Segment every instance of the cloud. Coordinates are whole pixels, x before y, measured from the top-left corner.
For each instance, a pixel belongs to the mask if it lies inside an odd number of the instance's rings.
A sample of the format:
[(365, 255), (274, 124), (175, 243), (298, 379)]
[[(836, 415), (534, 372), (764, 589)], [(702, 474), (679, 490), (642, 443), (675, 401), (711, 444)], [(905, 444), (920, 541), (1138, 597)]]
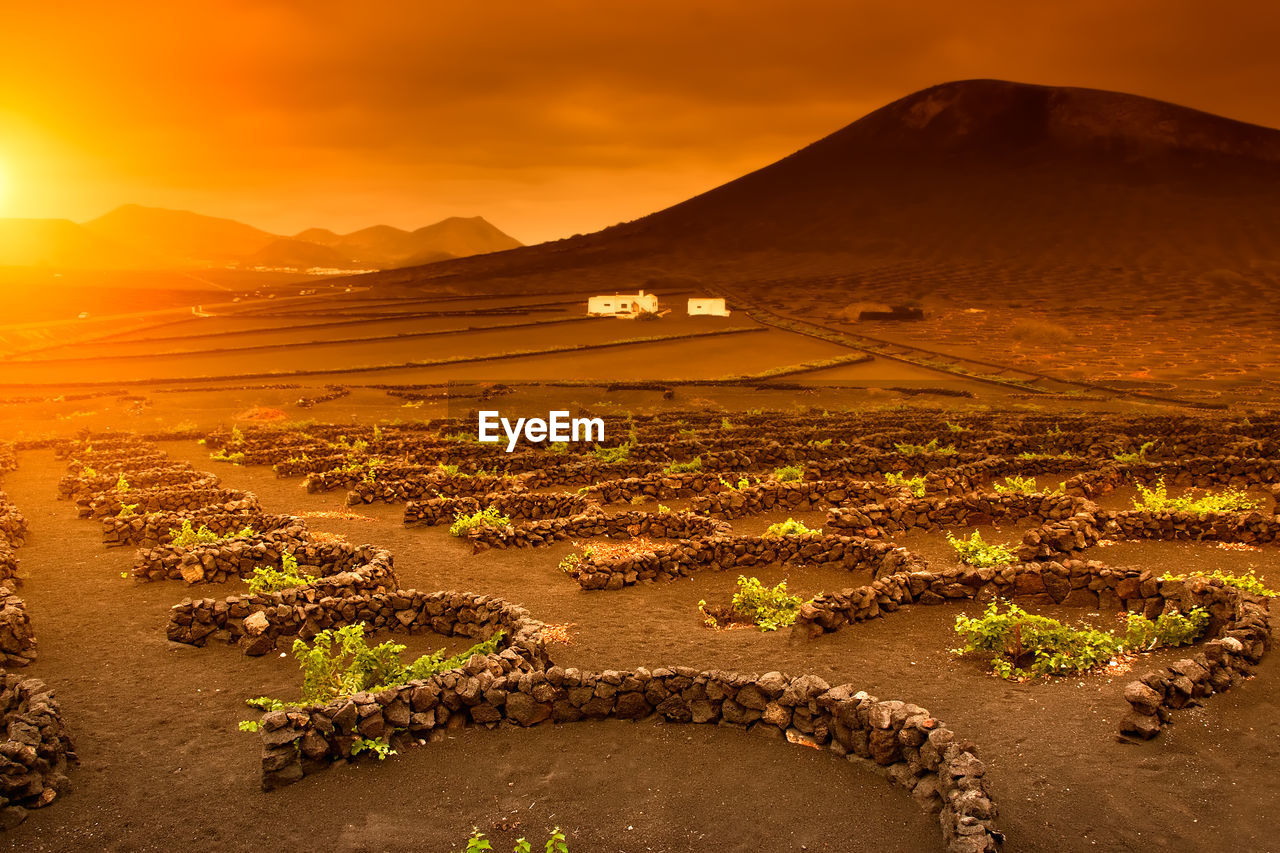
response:
[[(22, 85), (4, 87), (0, 108), (23, 117), (78, 160), (75, 216), (89, 216), (124, 200), (206, 207), (221, 215), (259, 217), (255, 224), (286, 231), (312, 223), (344, 228), (381, 220), (411, 226), (452, 213), (482, 213), (527, 240), (587, 230), (641, 214), (643, 205), (669, 203), (771, 161), (906, 93), (944, 80), (983, 76), (1134, 91), (1261, 123), (1280, 124), (1271, 82), (1280, 77), (1280, 16), (1269, 3), (1210, 5), (1183, 0), (1055, 4), (804, 2), (636, 2), (571, 0), (355, 4), (324, 1), (311, 3), (36, 3), (8, 11), (0, 73)], [(72, 194), (26, 188), (27, 199), (67, 200)]]

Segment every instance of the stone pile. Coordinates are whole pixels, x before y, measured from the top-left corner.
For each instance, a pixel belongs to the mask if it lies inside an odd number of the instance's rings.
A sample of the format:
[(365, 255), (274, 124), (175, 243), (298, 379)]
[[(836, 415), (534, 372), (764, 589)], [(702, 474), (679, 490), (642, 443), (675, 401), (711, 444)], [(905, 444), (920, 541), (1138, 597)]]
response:
[(977, 491), (991, 491), (990, 484), (1003, 478), (1015, 476), (1025, 477), (1095, 468), (1100, 464), (1097, 458), (1081, 456), (1069, 458), (1038, 456), (1032, 458), (991, 456), (977, 461), (928, 472), (925, 476), (925, 494), (961, 495)]
[(667, 463), (638, 460), (607, 462), (588, 456), (575, 461), (557, 462), (544, 459), (544, 464), (521, 475), (520, 481), (526, 488), (535, 489), (557, 486), (590, 486), (602, 481), (644, 477), (662, 472)]
[(1019, 560), (1025, 561), (1058, 559), (1064, 557), (1078, 556), (1084, 551), (1094, 546), (1103, 538), (1095, 513), (1083, 512), (1069, 518), (1048, 522), (1025, 533), (1022, 543), (1014, 550)]
[(1122, 511), (1096, 513), (1097, 525), (1101, 527), (1103, 538), (1120, 539), (1180, 541), (1185, 540), (1210, 541), (1251, 544), (1274, 544), (1280, 536), (1280, 517), (1254, 511), (1239, 513), (1209, 513)]
[(499, 513), (512, 519), (536, 520), (574, 516), (584, 513), (590, 504), (583, 495), (570, 493), (496, 492), (475, 498), (471, 497), (439, 497), (406, 503), (403, 519), (405, 525), (451, 523), (458, 514), (471, 515), (484, 508), (495, 508)]
[(181, 529), (184, 521), (190, 521), (197, 531), (203, 526), (222, 537), (238, 532), (247, 527), (258, 533), (268, 532), (294, 526), (298, 520), (292, 516), (264, 514), (256, 507), (256, 501), (236, 501), (185, 512), (161, 512), (124, 517), (109, 517), (102, 519), (103, 541), (107, 546), (128, 545), (149, 548), (172, 541), (172, 531)]
[(0, 717), (4, 722), (4, 740), (0, 744), (0, 829), (9, 829), (19, 824), (26, 818), (28, 810), (46, 806), (71, 789), (66, 771), (77, 759), (72, 740), (62, 720), (60, 708), (52, 692), (38, 679), (26, 678), (0, 670)]
[(25, 542), (28, 526), (25, 518), (18, 510), (16, 506), (10, 503), (6, 494), (0, 490), (0, 544), (6, 544), (14, 548), (22, 546)]
[[(272, 469), (278, 478), (303, 477), (308, 492), (321, 492), (341, 487), (345, 488), (360, 479), (364, 472), (349, 471), (343, 467), (346, 463), (349, 455), (345, 453), (326, 450), (324, 452), (308, 453), (301, 456), (292, 456), (272, 464)], [(323, 480), (323, 475), (335, 475), (330, 484), (326, 485)], [(313, 476), (322, 477), (314, 486), (308, 481)]]
[[(157, 488), (169, 488), (188, 485), (203, 488), (213, 488), (219, 485), (218, 478), (212, 474), (196, 471), (188, 462), (170, 462), (164, 465), (128, 472), (126, 479), (132, 488), (146, 489)], [(114, 491), (117, 486), (120, 474), (86, 476), (79, 474), (69, 474), (62, 477), (58, 485), (58, 500), (90, 501), (94, 497)]]
[(37, 646), (34, 630), (30, 623), (24, 601), (19, 597), (6, 585), (0, 584), (0, 664), (7, 666), (25, 666), (35, 661), (37, 654)]
[(189, 583), (222, 583), (230, 578), (250, 576), (255, 568), (262, 566), (280, 567), (284, 553), (291, 553), (298, 561), (299, 567), (312, 574), (327, 575), (349, 570), (367, 559), (369, 546), (359, 548), (344, 543), (320, 544), (310, 542), (307, 527), (299, 520), (294, 526), (248, 537), (236, 537), (205, 545), (183, 548), (170, 544), (137, 551), (131, 576), (144, 581), (183, 580)]
[(991, 523), (1029, 519), (1037, 523), (1062, 521), (1094, 507), (1092, 503), (1079, 498), (1058, 494), (994, 494), (970, 493), (959, 496), (942, 496), (888, 500), (883, 503), (837, 508), (828, 512), (824, 529), (856, 535), (874, 535), (896, 534), (912, 530), (934, 530), (942, 528), (969, 527)]
[(20, 585), (21, 581), (18, 577), (19, 566), (20, 562), (13, 548), (0, 539), (0, 585), (5, 584), (12, 586)]
[(776, 536), (738, 536), (725, 534), (700, 538), (657, 547), (654, 551), (631, 556), (605, 558), (594, 554), (585, 555), (568, 572), (585, 590), (615, 590), (644, 581), (669, 580), (704, 570), (750, 572), (761, 566), (796, 561), (842, 569), (849, 572), (865, 571), (874, 575), (891, 575), (928, 568), (925, 561), (903, 548), (859, 537), (822, 534)]
[(429, 474), (415, 475), (402, 479), (377, 479), (373, 482), (363, 481), (356, 483), (347, 495), (346, 502), (349, 507), (376, 502), (397, 503), (439, 496), (448, 497), (485, 495), (499, 491), (514, 491), (523, 484), (518, 480), (485, 474), (451, 474), (437, 472)]
[(738, 489), (722, 489), (712, 494), (696, 496), (690, 505), (694, 512), (705, 512), (720, 518), (735, 518), (783, 510), (792, 512), (818, 510), (849, 503), (858, 505), (889, 496), (909, 495), (909, 489), (856, 480), (779, 482), (773, 479)]
[(168, 462), (167, 456), (160, 451), (139, 449), (137, 450), (103, 451), (92, 450), (81, 454), (69, 462), (67, 466), (68, 473), (75, 475), (91, 470), (100, 475), (110, 475), (114, 477), (122, 473), (163, 465)]
[[(1223, 621), (1216, 638), (1204, 643), (1199, 653), (1159, 669), (1151, 670), (1126, 686), (1124, 694), (1132, 709), (1121, 723), (1121, 733), (1147, 739), (1153, 738), (1172, 717), (1171, 711), (1186, 707), (1208, 696), (1240, 685), (1253, 671), (1271, 645), (1269, 600), (1247, 594), (1229, 587), (1215, 586), (1211, 579), (1192, 578), (1185, 582), (1187, 589), (1181, 598), (1185, 604), (1204, 602), (1225, 603), (1230, 612), (1230, 618)], [(1169, 587), (1184, 582), (1163, 582), (1163, 592), (1169, 593)]]
[(586, 513), (564, 518), (551, 518), (502, 527), (484, 526), (473, 529), (468, 535), (475, 552), (493, 548), (516, 548), (541, 547), (568, 539), (597, 537), (624, 538), (647, 537), (677, 539), (723, 535), (729, 531), (727, 523), (687, 512), (651, 513), (640, 511), (626, 511), (609, 515), (593, 505)]
[(401, 590), (388, 573), (386, 589), (378, 591), (359, 590), (353, 586), (338, 590), (344, 576), (332, 576), (333, 586), (317, 584), (276, 593), (233, 596), (221, 601), (211, 599), (185, 600), (171, 609), (168, 636), (173, 641), (202, 647), (210, 638), (241, 644), (248, 655), (262, 655), (274, 649), (281, 638), (310, 639), (323, 630), (364, 622), (367, 631), (415, 632), (432, 631), (449, 636), (463, 636), (483, 640), (502, 629), (506, 646), (533, 663), (546, 662), (542, 623), (531, 619), (524, 609), (496, 598), (466, 593)]
[(132, 488), (123, 492), (112, 490), (100, 496), (78, 504), (79, 515), (83, 518), (100, 518), (119, 515), (126, 506), (134, 507), (132, 514), (144, 515), (155, 512), (173, 512), (194, 511), (210, 506), (244, 502), (256, 504), (256, 496), (239, 490), (203, 487), (193, 484), (186, 484), (181, 486), (156, 488)]
[(725, 489), (721, 477), (735, 483), (747, 474), (740, 471), (729, 474), (715, 474), (699, 471), (695, 472), (673, 473), (662, 471), (644, 476), (606, 480), (586, 486), (582, 493), (588, 498), (602, 505), (626, 503), (634, 499), (671, 500), (691, 498)]
[(807, 461), (804, 478), (808, 480), (865, 479), (890, 473), (921, 474), (952, 468), (972, 460), (971, 455), (963, 454), (922, 453), (911, 455), (878, 451), (859, 455)]
[(1280, 460), (1274, 459), (1215, 455), (1132, 463), (1122, 463), (1109, 460), (1066, 481), (1067, 492), (1093, 497), (1108, 493), (1116, 488), (1136, 482), (1149, 486), (1162, 479), (1169, 488), (1214, 488), (1228, 486), (1244, 489), (1269, 486), (1280, 481)]

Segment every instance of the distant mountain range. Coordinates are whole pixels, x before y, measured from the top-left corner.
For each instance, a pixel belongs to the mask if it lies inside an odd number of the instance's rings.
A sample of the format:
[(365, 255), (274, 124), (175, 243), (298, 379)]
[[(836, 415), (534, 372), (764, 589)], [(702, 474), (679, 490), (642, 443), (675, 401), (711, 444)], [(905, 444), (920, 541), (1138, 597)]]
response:
[(126, 204), (98, 218), (80, 224), (64, 219), (0, 219), (0, 266), (42, 266), (73, 269), (152, 269), (236, 266), (303, 269), (320, 268), (347, 270), (389, 269), (517, 248), (522, 244), (480, 217), (452, 217), (410, 232), (382, 224), (343, 235), (315, 227), (290, 237), (273, 234), (240, 222), (183, 211)]

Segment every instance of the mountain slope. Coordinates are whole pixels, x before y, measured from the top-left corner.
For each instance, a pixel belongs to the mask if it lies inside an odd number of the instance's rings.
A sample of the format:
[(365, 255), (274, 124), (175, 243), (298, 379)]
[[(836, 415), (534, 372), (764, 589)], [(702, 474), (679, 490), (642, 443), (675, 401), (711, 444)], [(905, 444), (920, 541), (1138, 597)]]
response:
[(120, 244), (143, 248), (174, 263), (188, 265), (220, 264), (235, 260), (263, 249), (278, 238), (267, 232), (233, 220), (207, 216), (190, 212), (129, 204), (120, 207), (96, 219), (84, 223), (84, 227), (96, 234)]
[(901, 99), (765, 169), (615, 231), (617, 237), (689, 241), (725, 248), (829, 249), (890, 253), (920, 251), (967, 256), (1040, 253), (1069, 254), (1073, 240), (1111, 256), (1194, 238), (1232, 252), (1254, 238), (1273, 239), (1280, 220), (1280, 133), (1136, 96), (989, 81), (970, 81), (935, 87)]
[(92, 268), (115, 269), (147, 266), (155, 261), (142, 252), (120, 245), (68, 220), (62, 219), (0, 219), (0, 266), (68, 268)]
[(482, 217), (451, 217), (434, 224), (412, 231), (416, 253), (433, 251), (446, 252), (459, 257), (507, 250), (522, 247), (521, 243), (498, 229)]
[[(858, 274), (861, 268), (898, 264), (989, 262), (1032, 269), (1061, 264), (1106, 268), (1179, 266), (1201, 271), (1247, 266), (1260, 259), (1280, 262), (1280, 132), (1137, 96), (1096, 90), (974, 80), (943, 84), (904, 97), (769, 166), (652, 215), (584, 236), (505, 253), (423, 267), (417, 277), (488, 278), (618, 265), (622, 276), (634, 280), (633, 268), (749, 279), (780, 270), (801, 274)], [(410, 277), (403, 272), (387, 275), (402, 283)]]
[(280, 238), (254, 253), (245, 257), (243, 263), (250, 266), (274, 269), (288, 268), (304, 270), (314, 268), (339, 269), (360, 269), (359, 265), (354, 263), (342, 252), (332, 247), (297, 239)]
[(522, 245), (480, 217), (447, 219), (412, 232), (381, 224), (343, 235), (321, 228), (310, 228), (288, 239), (236, 221), (179, 210), (125, 205), (81, 225), (65, 220), (0, 219), (0, 266), (43, 266), (82, 269), (179, 269), (241, 265), (301, 269), (316, 267), (343, 269), (389, 268), (416, 263), (426, 263), (516, 247)]
[(374, 226), (344, 235), (336, 235), (324, 243), (369, 266), (389, 268), (429, 262), (452, 257), (463, 257), (521, 247), (521, 243), (498, 229), (481, 217), (452, 217), (411, 232), (385, 225)]

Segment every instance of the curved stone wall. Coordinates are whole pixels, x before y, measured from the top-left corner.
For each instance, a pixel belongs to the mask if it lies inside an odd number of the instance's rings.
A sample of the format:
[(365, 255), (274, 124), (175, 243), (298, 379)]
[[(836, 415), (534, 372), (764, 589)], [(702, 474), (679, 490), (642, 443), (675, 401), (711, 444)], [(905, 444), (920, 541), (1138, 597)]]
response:
[(406, 503), (403, 519), (406, 525), (422, 524), (428, 526), (452, 522), (458, 514), (473, 514), (483, 508), (493, 508), (503, 515), (513, 519), (537, 520), (578, 516), (588, 510), (589, 502), (584, 496), (573, 493), (496, 492), (478, 497), (440, 497)]
[(69, 790), (68, 766), (78, 761), (73, 743), (62, 720), (60, 707), (53, 694), (40, 680), (0, 671), (0, 717), (5, 721), (5, 739), (0, 745), (0, 829), (7, 829), (24, 821), (28, 810), (46, 806)]
[(474, 655), (461, 669), (373, 694), (364, 693), (326, 705), (267, 713), (261, 720), (263, 787), (268, 790), (300, 780), (339, 761), (349, 761), (356, 738), (384, 738), (401, 747), (454, 724), (494, 726), (504, 721), (521, 726), (613, 718), (633, 721), (654, 716), (664, 722), (714, 724), (773, 735), (867, 761), (885, 769), (889, 780), (938, 813), (946, 849), (952, 853), (981, 853), (999, 850), (1004, 838), (993, 826), (997, 811), (984, 782), (985, 767), (955, 733), (921, 707), (898, 701), (881, 701), (846, 684), (833, 687), (816, 676), (787, 677), (777, 671), (758, 676), (677, 667), (594, 673), (556, 666), (528, 671), (516, 659)]
[(807, 563), (838, 568), (848, 571), (866, 571), (874, 576), (920, 570), (928, 567), (925, 561), (903, 548), (860, 537), (823, 534), (776, 536), (717, 535), (656, 547), (652, 552), (626, 557), (602, 557), (591, 554), (585, 555), (568, 572), (584, 590), (614, 590), (646, 581), (670, 580), (704, 570), (745, 572), (760, 566), (802, 559)]
[(25, 666), (35, 661), (37, 654), (37, 645), (34, 631), (26, 610), (25, 602), (8, 587), (0, 583), (0, 664), (7, 666)]
[(595, 506), (593, 511), (565, 518), (552, 518), (503, 527), (482, 526), (471, 531), (468, 536), (476, 552), (491, 548), (540, 547), (568, 539), (597, 537), (624, 538), (647, 537), (678, 539), (724, 535), (729, 529), (726, 523), (688, 512), (652, 513), (640, 511), (627, 511), (609, 515)]

